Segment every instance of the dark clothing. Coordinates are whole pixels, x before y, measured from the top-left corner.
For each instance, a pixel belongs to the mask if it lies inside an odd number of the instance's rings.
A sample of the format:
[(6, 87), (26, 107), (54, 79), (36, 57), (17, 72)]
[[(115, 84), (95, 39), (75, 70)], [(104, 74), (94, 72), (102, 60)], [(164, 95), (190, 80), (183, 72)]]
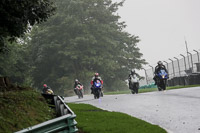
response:
[(159, 71), (163, 69), (164, 70), (165, 70), (168, 75), (168, 72), (165, 66), (163, 65), (157, 65), (155, 68), (155, 73), (154, 71), (155, 76), (153, 78), (154, 82), (155, 80), (155, 85), (157, 85), (158, 76), (157, 75)]
[(157, 75), (160, 70), (163, 69), (166, 71), (167, 74), (168, 72), (165, 66), (163, 65), (159, 66), (158, 64), (155, 68), (155, 70), (154, 74)]
[(74, 84), (74, 88), (76, 88), (77, 85), (81, 85), (81, 86), (83, 85), (79, 82), (75, 82)]
[(48, 87), (43, 87), (42, 93), (43, 92), (45, 95), (47, 91), (49, 89), (51, 89), (51, 88), (47, 86)]

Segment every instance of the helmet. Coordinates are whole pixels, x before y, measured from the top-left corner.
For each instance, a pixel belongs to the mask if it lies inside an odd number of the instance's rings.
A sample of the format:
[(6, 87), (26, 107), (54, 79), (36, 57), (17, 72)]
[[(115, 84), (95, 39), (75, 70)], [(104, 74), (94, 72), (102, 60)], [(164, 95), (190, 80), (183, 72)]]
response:
[(132, 68), (131, 73), (135, 73), (135, 70), (133, 69)]
[(75, 82), (78, 82), (78, 79), (75, 79)]
[(162, 62), (160, 61), (157, 62), (158, 65), (162, 65)]
[(43, 87), (47, 87), (46, 83), (45, 85), (44, 83)]
[(95, 73), (95, 77), (98, 77), (99, 75), (99, 73)]

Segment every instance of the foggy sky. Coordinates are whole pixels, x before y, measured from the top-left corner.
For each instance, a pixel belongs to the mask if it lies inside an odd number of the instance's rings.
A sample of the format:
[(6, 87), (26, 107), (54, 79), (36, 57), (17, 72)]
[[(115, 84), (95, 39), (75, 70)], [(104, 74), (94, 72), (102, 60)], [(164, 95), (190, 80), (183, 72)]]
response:
[[(139, 36), (140, 40), (141, 40), (138, 44), (141, 53), (143, 53), (143, 58), (150, 64), (154, 66), (158, 60), (171, 62), (167, 59), (176, 57), (181, 58), (179, 55), (182, 54), (186, 54), (186, 48), (184, 38), (186, 38), (188, 45), (189, 51), (194, 53), (193, 49), (200, 51), (200, 0), (126, 0), (123, 7), (118, 10), (118, 13), (121, 17), (120, 21), (125, 21), (127, 26), (126, 31), (133, 35)], [(119, 2), (121, 0), (112, 0)]]

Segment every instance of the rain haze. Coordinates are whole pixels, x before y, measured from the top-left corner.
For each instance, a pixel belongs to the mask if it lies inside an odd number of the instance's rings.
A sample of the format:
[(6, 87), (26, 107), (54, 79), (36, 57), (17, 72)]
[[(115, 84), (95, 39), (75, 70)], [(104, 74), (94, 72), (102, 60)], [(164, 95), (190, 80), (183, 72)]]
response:
[[(185, 39), (188, 45), (188, 50), (191, 52), (195, 52), (192, 50), (200, 50), (200, 6), (200, 0), (150, 0), (152, 1), (146, 0), (125, 0), (123, 7), (119, 7), (118, 13), (121, 17), (120, 21), (124, 21), (127, 26), (125, 30), (132, 35), (139, 36), (140, 40), (141, 40), (138, 44), (141, 53), (143, 53), (143, 58), (150, 64), (155, 66), (158, 60), (165, 61), (170, 61), (167, 59), (176, 57), (180, 58), (180, 54), (186, 54), (186, 50)], [(118, 2), (121, 0), (113, 0)]]

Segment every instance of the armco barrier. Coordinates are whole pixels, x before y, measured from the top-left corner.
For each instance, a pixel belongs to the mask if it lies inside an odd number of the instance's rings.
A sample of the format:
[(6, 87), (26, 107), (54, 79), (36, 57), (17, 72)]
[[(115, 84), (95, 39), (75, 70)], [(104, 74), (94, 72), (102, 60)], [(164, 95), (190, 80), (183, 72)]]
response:
[(59, 133), (57, 132), (62, 133), (74, 133), (78, 131), (78, 129), (76, 127), (77, 122), (73, 119), (77, 116), (75, 115), (68, 114), (48, 121), (42, 123), (25, 129), (17, 132), (15, 133)]
[(60, 96), (54, 95), (42, 94), (44, 97), (48, 102), (51, 106), (51, 107), (55, 108), (57, 118), (50, 120), (34, 126), (30, 127), (27, 128), (17, 132), (15, 133), (75, 133), (79, 130), (76, 128), (77, 122), (74, 120), (76, 116), (72, 110), (65, 104), (64, 99)]

